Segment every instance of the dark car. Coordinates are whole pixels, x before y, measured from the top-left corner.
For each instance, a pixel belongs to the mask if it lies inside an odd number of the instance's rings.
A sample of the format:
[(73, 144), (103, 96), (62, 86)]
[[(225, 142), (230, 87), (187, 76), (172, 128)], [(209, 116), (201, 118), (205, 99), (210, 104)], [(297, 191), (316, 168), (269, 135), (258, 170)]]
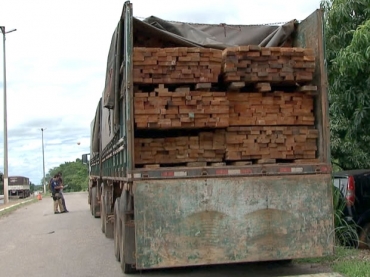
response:
[(363, 169), (359, 170), (350, 170), (333, 173), (334, 186), (340, 190), (346, 204), (344, 211), (345, 219), (349, 222), (353, 222), (357, 224), (358, 228), (359, 241), (358, 246), (360, 248), (370, 248), (370, 177), (370, 169)]

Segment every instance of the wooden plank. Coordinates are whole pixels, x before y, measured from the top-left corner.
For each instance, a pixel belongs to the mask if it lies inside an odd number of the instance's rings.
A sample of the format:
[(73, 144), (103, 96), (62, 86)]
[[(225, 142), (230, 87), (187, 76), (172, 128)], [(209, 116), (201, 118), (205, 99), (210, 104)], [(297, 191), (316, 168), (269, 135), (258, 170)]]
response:
[(207, 166), (207, 162), (189, 162), (185, 165), (188, 167), (205, 167)]
[(140, 97), (142, 96), (147, 96), (147, 92), (145, 95), (140, 94), (138, 98), (134, 96), (134, 113), (136, 126), (140, 129), (160, 129), (183, 128), (201, 128), (205, 127), (214, 128), (223, 128), (229, 126), (229, 102), (225, 92), (190, 91), (189, 87), (177, 87), (175, 92), (166, 92), (162, 84), (152, 92), (149, 93), (149, 97)]
[(228, 85), (228, 89), (226, 90), (231, 91), (237, 91), (244, 87), (245, 87), (245, 82), (232, 82)]
[(260, 159), (256, 161), (258, 162), (256, 163), (261, 164), (274, 164), (276, 163), (276, 159)]
[(209, 91), (211, 89), (212, 85), (211, 83), (197, 83), (195, 86), (195, 90), (198, 91), (200, 90), (205, 91)]
[(213, 162), (215, 163), (210, 163), (210, 166), (215, 167), (222, 166), (226, 166), (226, 163), (224, 162)]
[(297, 83), (302, 84), (312, 81), (315, 64), (315, 58), (312, 49), (301, 49), (289, 47), (273, 47), (267, 48), (255, 46), (248, 48), (237, 48), (233, 47), (225, 49), (222, 54), (223, 58), (222, 65), (222, 74), (224, 81), (228, 83), (236, 81), (243, 81), (247, 83), (262, 82), (272, 82), (274, 83), (294, 85)]
[(193, 47), (189, 48), (184, 47), (178, 48), (155, 48), (135, 47), (133, 58), (134, 62), (133, 66), (134, 72), (134, 83), (145, 84), (153, 84), (162, 83), (166, 84), (187, 83), (217, 83), (221, 70), (221, 60), (222, 54), (221, 50), (212, 49), (211, 53), (209, 49)]
[(271, 91), (271, 87), (270, 83), (266, 83), (262, 82), (263, 83), (259, 83), (255, 84), (255, 87), (257, 91), (262, 92), (269, 92)]
[(144, 168), (152, 169), (159, 168), (160, 168), (160, 164), (147, 164), (143, 166), (145, 167)]
[(231, 165), (239, 166), (243, 166), (252, 165), (252, 161), (234, 161), (236, 162), (231, 162)]

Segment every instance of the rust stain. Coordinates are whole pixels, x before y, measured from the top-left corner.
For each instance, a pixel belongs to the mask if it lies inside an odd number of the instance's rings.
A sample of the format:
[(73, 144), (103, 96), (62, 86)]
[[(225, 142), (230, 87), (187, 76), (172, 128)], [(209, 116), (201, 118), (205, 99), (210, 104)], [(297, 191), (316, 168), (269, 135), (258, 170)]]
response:
[(286, 259), (295, 257), (318, 256), (332, 252), (332, 239), (329, 234), (332, 227), (332, 204), (330, 198), (326, 197), (327, 187), (331, 185), (329, 175), (318, 175), (309, 177), (301, 176), (291, 176), (282, 178), (270, 177), (245, 177), (226, 179), (144, 181), (136, 183), (135, 200), (135, 212), (137, 268), (153, 268), (207, 264)]

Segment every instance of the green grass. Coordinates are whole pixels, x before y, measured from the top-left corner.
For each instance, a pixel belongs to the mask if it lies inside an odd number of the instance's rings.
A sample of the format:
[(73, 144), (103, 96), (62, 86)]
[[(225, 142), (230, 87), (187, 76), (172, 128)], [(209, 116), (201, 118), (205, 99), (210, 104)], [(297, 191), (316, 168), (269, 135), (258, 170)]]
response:
[(317, 258), (309, 258), (294, 260), (294, 263), (305, 264), (319, 264), (328, 266), (335, 272), (342, 274), (347, 277), (370, 277), (370, 250), (358, 250), (358, 249), (342, 247), (339, 247), (335, 247), (334, 255)]
[(332, 266), (332, 267), (334, 271), (342, 274), (349, 277), (366, 277), (370, 276), (370, 261), (363, 261), (353, 260), (351, 261), (347, 260), (349, 261), (344, 261), (336, 263)]
[[(3, 216), (9, 215), (11, 213), (16, 210), (20, 208), (39, 201), (37, 198), (35, 198), (29, 201), (30, 202), (20, 204), (2, 211), (0, 211), (0, 217)], [(26, 199), (25, 201), (27, 201)]]

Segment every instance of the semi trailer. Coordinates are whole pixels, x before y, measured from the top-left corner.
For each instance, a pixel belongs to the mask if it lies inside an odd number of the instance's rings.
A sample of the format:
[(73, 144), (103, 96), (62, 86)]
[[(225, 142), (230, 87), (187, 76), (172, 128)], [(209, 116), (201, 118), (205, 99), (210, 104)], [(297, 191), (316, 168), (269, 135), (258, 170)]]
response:
[[(334, 245), (332, 192), (328, 114), (328, 101), (323, 32), (323, 11), (317, 10), (300, 22), (293, 20), (282, 25), (254, 25), (198, 24), (167, 21), (153, 16), (141, 21), (133, 16), (133, 5), (127, 0), (112, 38), (108, 56), (104, 89), (91, 125), (91, 149), (89, 161), (89, 192), (88, 201), (93, 216), (101, 219), (101, 227), (106, 236), (114, 239), (114, 251), (124, 273), (148, 269), (317, 257), (333, 254)], [(87, 154), (82, 159), (87, 162)]]

